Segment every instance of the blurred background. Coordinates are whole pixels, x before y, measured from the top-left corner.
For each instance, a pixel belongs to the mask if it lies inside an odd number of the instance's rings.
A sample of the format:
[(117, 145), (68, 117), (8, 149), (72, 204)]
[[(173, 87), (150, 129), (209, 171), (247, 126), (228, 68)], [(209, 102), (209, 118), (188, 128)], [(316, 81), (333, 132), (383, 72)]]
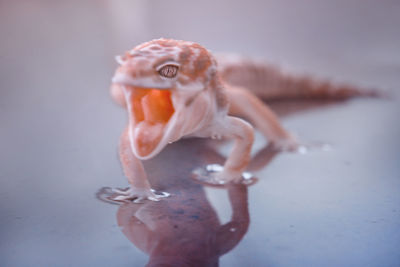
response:
[[(330, 151), (314, 151), (305, 155), (282, 153), (257, 174), (261, 181), (249, 188), (250, 227), (247, 234), (235, 249), (220, 259), (220, 266), (400, 266), (400, 130), (399, 121), (400, 103), (396, 95), (400, 87), (400, 0), (337, 0), (333, 1), (301, 0), (228, 1), (82, 0), (78, 1), (0, 0), (0, 266), (143, 266), (149, 257), (132, 245), (118, 229), (115, 218), (116, 207), (99, 202), (93, 194), (102, 186), (126, 186), (117, 156), (118, 139), (126, 121), (126, 114), (111, 101), (108, 90), (115, 66), (114, 57), (142, 42), (161, 37), (195, 41), (215, 52), (234, 52), (265, 60), (293, 72), (387, 90), (394, 96), (390, 99), (359, 99), (312, 109), (283, 118), (283, 124), (302, 140), (326, 142), (333, 147)], [(205, 189), (222, 221), (229, 217), (225, 191)], [(258, 134), (256, 150), (266, 143)]]

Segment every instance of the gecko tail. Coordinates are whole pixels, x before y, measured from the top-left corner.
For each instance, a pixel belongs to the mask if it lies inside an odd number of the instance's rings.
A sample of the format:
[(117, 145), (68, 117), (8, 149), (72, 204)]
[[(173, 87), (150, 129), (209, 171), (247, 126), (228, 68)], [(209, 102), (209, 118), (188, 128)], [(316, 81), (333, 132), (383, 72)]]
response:
[[(356, 97), (380, 97), (381, 93), (377, 89), (369, 88), (362, 88), (349, 84), (343, 84), (332, 82), (328, 80), (319, 80), (309, 77), (302, 77), (286, 74), (282, 74), (278, 79), (276, 88), (274, 94), (270, 94), (266, 89), (254, 92), (260, 97), (266, 99), (283, 99), (288, 98), (307, 99), (344, 100)], [(271, 91), (275, 90), (272, 86)]]
[(249, 59), (237, 56), (224, 56), (217, 57), (219, 65), (219, 71), (222, 79), (229, 84), (236, 86), (244, 87), (250, 90), (259, 97), (266, 100), (297, 99), (322, 99), (343, 100), (355, 97), (384, 97), (385, 93), (380, 90), (372, 88), (368, 89), (346, 84), (335, 83), (328, 80), (318, 80), (308, 76), (298, 76), (286, 73), (282, 71), (277, 67)]

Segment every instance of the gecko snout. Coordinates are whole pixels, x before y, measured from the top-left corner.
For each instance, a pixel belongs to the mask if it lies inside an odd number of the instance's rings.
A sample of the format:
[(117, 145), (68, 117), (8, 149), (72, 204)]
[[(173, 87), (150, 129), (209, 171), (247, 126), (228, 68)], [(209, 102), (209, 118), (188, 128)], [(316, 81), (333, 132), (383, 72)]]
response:
[(123, 72), (117, 72), (112, 78), (112, 83), (115, 83), (125, 85), (134, 85), (135, 83), (133, 76), (129, 73)]

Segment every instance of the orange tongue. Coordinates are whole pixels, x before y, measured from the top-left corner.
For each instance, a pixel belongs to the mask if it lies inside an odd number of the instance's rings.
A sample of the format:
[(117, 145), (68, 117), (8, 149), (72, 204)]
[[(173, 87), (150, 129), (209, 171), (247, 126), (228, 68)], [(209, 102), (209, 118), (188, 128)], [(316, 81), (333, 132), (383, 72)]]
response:
[(162, 138), (163, 134), (164, 125), (160, 123), (155, 123), (157, 124), (147, 122), (142, 120), (134, 129), (133, 139), (134, 141), (134, 145), (139, 156), (145, 157), (151, 153), (157, 146), (160, 142)]
[(134, 88), (131, 100), (133, 105), (132, 115), (134, 119), (133, 132), (134, 145), (139, 156), (147, 156), (155, 149), (160, 142), (163, 136), (163, 131), (165, 126), (168, 122), (174, 112), (174, 108), (172, 104), (170, 91), (153, 89), (140, 89)]
[(144, 113), (145, 120), (150, 122), (166, 124), (174, 112), (174, 110), (171, 99), (171, 93), (168, 91), (157, 90), (153, 89), (147, 94), (143, 97), (142, 101), (142, 105)]

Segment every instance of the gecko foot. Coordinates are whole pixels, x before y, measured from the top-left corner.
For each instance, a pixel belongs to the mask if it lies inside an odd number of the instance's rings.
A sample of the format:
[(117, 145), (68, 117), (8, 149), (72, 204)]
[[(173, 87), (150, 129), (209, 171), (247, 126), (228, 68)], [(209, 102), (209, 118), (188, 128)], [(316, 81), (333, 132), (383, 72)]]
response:
[(193, 172), (192, 178), (199, 183), (216, 187), (222, 187), (232, 182), (235, 183), (240, 183), (249, 186), (254, 184), (259, 180), (252, 175), (252, 174), (248, 172), (243, 172), (240, 176), (240, 173), (237, 178), (232, 175), (227, 174), (224, 170), (223, 166), (216, 164), (211, 164), (204, 167), (197, 168)]
[(330, 144), (321, 142), (316, 142), (308, 143), (298, 142), (296, 138), (292, 136), (287, 137), (289, 138), (284, 138), (270, 141), (270, 145), (271, 149), (276, 151), (291, 152), (301, 154), (306, 154), (311, 151), (317, 151), (319, 150), (328, 151), (332, 148)]
[(302, 146), (294, 136), (290, 135), (284, 138), (274, 139), (276, 140), (270, 140), (270, 144), (271, 148), (277, 151), (281, 151), (298, 152), (299, 148), (300, 150)]
[(123, 189), (113, 189), (113, 193), (119, 194), (113, 198), (116, 202), (117, 201), (133, 200), (134, 203), (143, 203), (144, 200), (158, 201), (162, 198), (170, 196), (170, 194), (166, 192), (157, 191), (153, 189), (148, 190), (144, 189), (140, 189), (129, 187), (131, 188)]
[(117, 188), (102, 188), (97, 194), (98, 198), (103, 201), (115, 204), (119, 202), (131, 201), (135, 203), (143, 203), (144, 200), (158, 201), (162, 198), (170, 196), (170, 194), (166, 192), (157, 191), (153, 189), (147, 190), (132, 188), (119, 189)]

